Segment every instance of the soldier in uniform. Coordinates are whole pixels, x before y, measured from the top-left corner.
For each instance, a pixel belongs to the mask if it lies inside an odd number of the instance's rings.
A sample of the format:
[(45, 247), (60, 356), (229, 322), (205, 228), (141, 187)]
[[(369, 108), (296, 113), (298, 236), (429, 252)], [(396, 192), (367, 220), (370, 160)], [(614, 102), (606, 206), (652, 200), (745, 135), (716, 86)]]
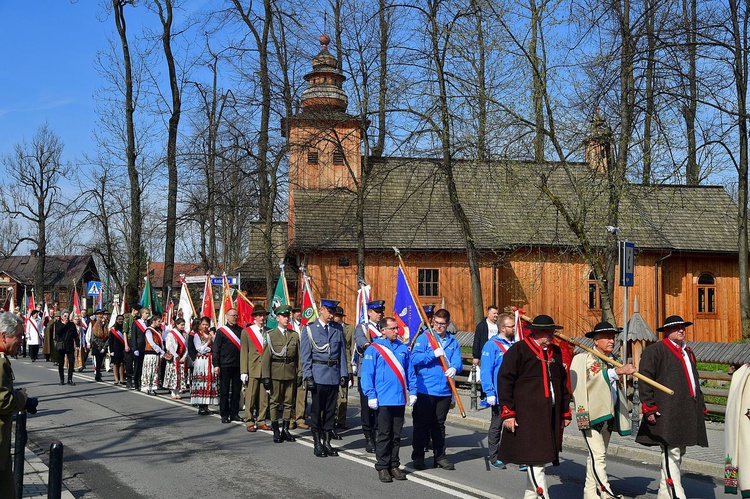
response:
[[(309, 428), (305, 421), (305, 417), (307, 397), (307, 391), (305, 385), (303, 384), (297, 387), (295, 395), (294, 421), (292, 421), (291, 426), (292, 429), (298, 428), (303, 429)], [(292, 308), (292, 318), (289, 320), (293, 330), (297, 333), (301, 340), (301, 332), (302, 326), (301, 322), (302, 316), (302, 312), (301, 308)]]
[(370, 409), (368, 405), (368, 399), (362, 390), (361, 379), (361, 366), (365, 351), (373, 341), (381, 336), (379, 329), (378, 324), (383, 318), (385, 310), (385, 300), (374, 300), (367, 303), (368, 324), (359, 324), (356, 329), (354, 337), (359, 360), (357, 368), (358, 382), (362, 428), (366, 442), (365, 450), (369, 453), (375, 453), (375, 432), (377, 424), (377, 417), (375, 411)]
[[(294, 393), (295, 389), (302, 384), (299, 350), (299, 335), (288, 327), (291, 310), (287, 305), (281, 305), (274, 310), (278, 323), (277, 328), (267, 331), (265, 345), (261, 359), (261, 372), (263, 387), (271, 393), (270, 415), (273, 432), (273, 441), (278, 444), (286, 440), (292, 442), (296, 440), (289, 431)], [(279, 407), (283, 404), (282, 427), (280, 431), (278, 420)]]
[(314, 441), (314, 452), (317, 457), (338, 456), (337, 452), (330, 443), (335, 422), (336, 403), (339, 386), (345, 386), (348, 382), (349, 377), (343, 328), (331, 320), (339, 302), (334, 300), (322, 299), (318, 320), (303, 327), (301, 342), (301, 358), (305, 382), (312, 395), (310, 426)]
[(237, 310), (233, 308), (226, 313), (227, 324), (217, 329), (212, 352), (213, 356), (213, 374), (219, 377), (219, 386), (220, 412), (223, 424), (232, 421), (244, 421), (239, 415), (239, 405), (241, 390), (240, 376), (241, 368), (241, 357), (245, 352), (240, 353), (240, 335), (244, 336), (242, 328), (237, 324), (238, 318)]
[[(347, 362), (349, 373), (349, 383), (345, 386), (339, 388), (339, 395), (337, 403), (337, 409), (336, 424), (333, 431), (334, 438), (338, 439), (342, 439), (337, 432), (337, 428), (347, 430), (346, 420), (348, 403), (348, 389), (353, 380), (353, 373), (351, 363)], [(343, 308), (339, 306), (336, 309), (333, 320), (342, 326), (346, 343), (346, 351), (347, 359), (352, 359), (353, 345), (354, 341), (353, 337), (355, 328), (351, 325), (345, 322), (346, 315)]]
[(256, 432), (258, 428), (265, 431), (273, 429), (266, 424), (266, 414), (268, 407), (268, 396), (262, 386), (261, 379), (261, 357), (263, 353), (266, 333), (265, 321), (268, 314), (263, 305), (259, 305), (254, 308), (252, 316), (255, 323), (242, 331), (242, 340), (240, 365), (242, 382), (245, 386), (245, 406), (246, 426), (247, 432)]

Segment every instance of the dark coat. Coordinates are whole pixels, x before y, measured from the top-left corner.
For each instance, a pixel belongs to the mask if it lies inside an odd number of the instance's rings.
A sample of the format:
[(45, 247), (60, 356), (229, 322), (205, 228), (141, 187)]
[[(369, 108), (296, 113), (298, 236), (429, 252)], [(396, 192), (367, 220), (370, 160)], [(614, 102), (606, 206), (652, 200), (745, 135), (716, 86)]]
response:
[(65, 353), (74, 351), (75, 348), (80, 346), (80, 340), (77, 326), (69, 321), (64, 324), (60, 321), (56, 321), (53, 326), (53, 334), (55, 342), (62, 341), (64, 346), (63, 350), (59, 350), (57, 351)]
[[(538, 355), (546, 355), (547, 362), (542, 362), (538, 356), (536, 350), (542, 351), (532, 338), (527, 338), (510, 347), (506, 353), (498, 375), (498, 398), (502, 421), (515, 416), (518, 426), (513, 434), (503, 430), (498, 456), (500, 460), (517, 464), (542, 465), (549, 463), (559, 464), (558, 458), (562, 443), (563, 419), (570, 419), (570, 394), (567, 388), (567, 373), (563, 364), (561, 352), (557, 346), (550, 345), (547, 351)], [(546, 397), (544, 376), (545, 366), (554, 391), (555, 403), (553, 407), (552, 396)]]
[(482, 350), (484, 346), (488, 340), (489, 334), (488, 326), (486, 317), (476, 325), (474, 334), (472, 352), (472, 357), (475, 359), (481, 359), (482, 354)]
[(705, 408), (704, 397), (700, 389), (699, 377), (696, 367), (696, 359), (691, 349), (686, 349), (691, 361), (693, 374), (696, 384), (695, 396), (691, 395), (689, 382), (677, 350), (673, 350), (666, 342), (671, 340), (665, 339), (646, 348), (642, 355), (639, 368), (640, 373), (674, 390), (674, 395), (670, 395), (645, 383), (639, 383), (640, 399), (643, 405), (642, 411), (644, 416), (658, 411), (661, 415), (656, 418), (656, 424), (652, 425), (644, 419), (641, 424), (636, 439), (638, 443), (649, 446), (665, 444), (669, 446), (708, 446), (704, 415)]
[[(223, 333), (221, 328), (217, 328), (212, 351), (213, 359), (213, 365), (221, 367), (240, 367), (240, 350), (231, 339), (230, 339)], [(235, 335), (240, 341), (244, 330), (238, 324), (232, 325), (225, 324)]]
[(136, 322), (140, 322), (143, 327), (144, 323), (137, 318), (132, 324), (130, 330), (128, 338), (130, 345), (131, 350), (136, 350), (142, 353), (145, 351), (146, 345), (146, 340), (145, 331), (146, 325), (142, 330)]
[[(110, 332), (108, 339), (108, 343), (109, 347), (112, 357), (118, 360), (123, 359), (125, 351), (125, 346), (123, 342), (118, 339), (115, 335)], [(112, 328), (119, 331), (122, 333), (122, 327), (116, 323)]]

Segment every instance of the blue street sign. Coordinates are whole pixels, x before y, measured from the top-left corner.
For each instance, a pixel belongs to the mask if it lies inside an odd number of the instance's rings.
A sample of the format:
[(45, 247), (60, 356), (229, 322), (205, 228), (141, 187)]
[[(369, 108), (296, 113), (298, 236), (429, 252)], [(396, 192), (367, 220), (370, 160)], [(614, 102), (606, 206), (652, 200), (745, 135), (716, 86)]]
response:
[(625, 241), (620, 243), (620, 286), (631, 287), (634, 285), (634, 252), (635, 244), (631, 242)]
[[(224, 281), (222, 277), (213, 277), (212, 276), (211, 281), (212, 286), (222, 286)], [(227, 280), (229, 285), (237, 285), (238, 278), (236, 277), (231, 277), (227, 276)]]
[(87, 295), (90, 296), (97, 296), (101, 293), (102, 283), (99, 281), (90, 281), (89, 283), (88, 281)]

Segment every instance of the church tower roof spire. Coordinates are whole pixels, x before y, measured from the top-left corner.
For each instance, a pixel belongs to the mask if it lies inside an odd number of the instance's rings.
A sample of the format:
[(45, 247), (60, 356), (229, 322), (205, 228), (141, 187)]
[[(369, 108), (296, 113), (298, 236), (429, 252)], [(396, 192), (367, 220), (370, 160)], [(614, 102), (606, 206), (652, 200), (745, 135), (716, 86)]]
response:
[(308, 88), (303, 91), (301, 98), (302, 111), (327, 110), (336, 110), (344, 112), (348, 104), (348, 98), (342, 87), (345, 77), (342, 72), (337, 66), (337, 60), (328, 50), (328, 46), (331, 40), (327, 34), (323, 34), (319, 38), (321, 50), (312, 60), (313, 70), (303, 77), (309, 84)]

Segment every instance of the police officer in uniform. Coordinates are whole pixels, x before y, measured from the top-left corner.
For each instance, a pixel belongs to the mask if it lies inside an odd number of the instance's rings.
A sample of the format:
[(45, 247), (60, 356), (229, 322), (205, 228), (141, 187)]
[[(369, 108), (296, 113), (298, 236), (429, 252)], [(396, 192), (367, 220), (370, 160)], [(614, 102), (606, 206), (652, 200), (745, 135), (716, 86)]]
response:
[[(263, 351), (261, 361), (262, 382), (265, 389), (271, 392), (270, 415), (273, 432), (273, 441), (278, 444), (286, 440), (294, 443), (295, 439), (289, 431), (294, 393), (297, 386), (302, 384), (301, 373), (299, 369), (299, 337), (296, 332), (287, 328), (291, 312), (291, 308), (285, 304), (273, 309), (279, 325), (266, 333), (266, 345)], [(283, 418), (281, 431), (278, 424), (279, 407), (283, 403)]]
[(302, 331), (301, 340), (301, 357), (304, 380), (312, 395), (310, 426), (314, 442), (314, 452), (317, 457), (338, 456), (337, 452), (330, 443), (335, 422), (336, 403), (338, 396), (338, 388), (347, 384), (349, 375), (346, 354), (346, 347), (343, 328), (331, 320), (339, 302), (334, 300), (322, 299), (318, 320), (305, 326)]
[(373, 341), (381, 336), (378, 324), (384, 317), (385, 307), (385, 300), (374, 300), (367, 303), (368, 324), (359, 324), (355, 330), (355, 343), (359, 359), (357, 369), (362, 428), (366, 442), (365, 450), (369, 453), (375, 453), (375, 432), (377, 424), (377, 419), (376, 412), (368, 407), (368, 397), (363, 393), (361, 381), (362, 363), (365, 350), (370, 346)]

